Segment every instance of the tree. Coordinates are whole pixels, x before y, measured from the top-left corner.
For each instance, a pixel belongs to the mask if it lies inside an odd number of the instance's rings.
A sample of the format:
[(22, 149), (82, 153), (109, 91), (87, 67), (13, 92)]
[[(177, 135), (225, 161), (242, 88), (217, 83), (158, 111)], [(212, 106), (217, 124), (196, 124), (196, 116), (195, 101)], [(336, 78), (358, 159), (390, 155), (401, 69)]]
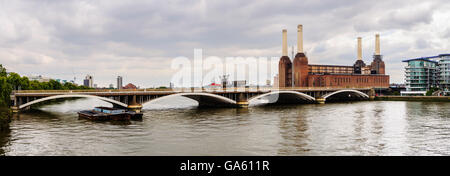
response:
[(9, 95), (11, 91), (11, 87), (8, 82), (7, 77), (7, 73), (5, 68), (0, 64), (0, 106), (8, 106), (9, 104)]
[(1, 63), (0, 66), (0, 77), (6, 77), (7, 75), (6, 68), (3, 67)]
[(7, 78), (7, 82), (11, 85), (13, 90), (18, 90), (18, 89), (20, 86), (20, 82), (21, 78), (19, 74), (12, 72), (13, 73), (9, 73)]
[(7, 77), (3, 76), (0, 76), (0, 106), (7, 106), (9, 105), (10, 95), (12, 89), (7, 80)]
[(439, 90), (439, 89), (435, 87), (431, 87), (426, 93), (426, 96), (432, 96), (432, 95), (434, 92)]
[(51, 80), (47, 83), (49, 83), (49, 86), (51, 90), (62, 90), (63, 88), (61, 84), (57, 81), (55, 80)]
[(30, 81), (30, 84), (29, 89), (34, 90), (42, 90), (43, 89), (40, 83), (41, 82), (36, 81), (38, 80), (32, 80), (34, 81)]
[(22, 90), (29, 90), (30, 88), (30, 82), (28, 78), (29, 77), (25, 77), (25, 76), (21, 78), (19, 82), (21, 84), (19, 84)]

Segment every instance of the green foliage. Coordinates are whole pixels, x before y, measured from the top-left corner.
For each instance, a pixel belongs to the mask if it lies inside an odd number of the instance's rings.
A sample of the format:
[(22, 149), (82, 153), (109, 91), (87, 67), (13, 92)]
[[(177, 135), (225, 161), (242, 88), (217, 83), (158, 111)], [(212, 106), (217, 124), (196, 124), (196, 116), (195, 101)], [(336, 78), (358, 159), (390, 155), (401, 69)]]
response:
[(3, 67), (1, 63), (0, 66), (0, 77), (6, 77), (7, 75), (6, 68)]
[(21, 76), (16, 73), (9, 73), (7, 77), (7, 80), (8, 84), (12, 86), (12, 89), (17, 90), (19, 89), (20, 86), (21, 88), (20, 84)]
[(439, 89), (435, 87), (431, 87), (426, 93), (426, 96), (432, 96), (432, 93), (439, 90)]
[(10, 100), (10, 95), (13, 90), (67, 90), (88, 89), (92, 89), (84, 86), (78, 86), (74, 84), (70, 83), (66, 83), (62, 84), (55, 80), (51, 80), (48, 82), (40, 82), (35, 80), (31, 81), (25, 76), (21, 77), (18, 73), (7, 73), (5, 68), (0, 64), (0, 107), (9, 106)]
[(35, 80), (32, 81), (31, 80), (29, 86), (30, 90), (42, 90), (43, 88), (42, 89), (42, 84)]
[(0, 76), (0, 106), (7, 106), (9, 105), (10, 93), (12, 89), (10, 85), (7, 80), (7, 77), (3, 76)]

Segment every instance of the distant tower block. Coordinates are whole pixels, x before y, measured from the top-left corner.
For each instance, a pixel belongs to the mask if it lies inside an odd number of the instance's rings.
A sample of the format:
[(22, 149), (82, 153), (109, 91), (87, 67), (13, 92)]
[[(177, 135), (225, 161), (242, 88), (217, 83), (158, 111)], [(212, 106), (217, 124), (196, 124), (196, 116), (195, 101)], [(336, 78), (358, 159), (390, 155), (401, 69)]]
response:
[(293, 75), (294, 77), (294, 87), (307, 87), (308, 85), (308, 71), (309, 73), (308, 59), (304, 53), (303, 46), (303, 27), (302, 25), (298, 25), (297, 41), (298, 51), (293, 61), (294, 67)]
[(279, 65), (279, 87), (281, 88), (288, 87), (292, 87), (292, 64), (289, 57), (288, 58), (287, 39), (287, 30), (285, 29), (283, 29), (282, 34), (282, 57), (280, 58)]
[(123, 87), (123, 80), (122, 76), (118, 76), (117, 79), (117, 89), (122, 89)]

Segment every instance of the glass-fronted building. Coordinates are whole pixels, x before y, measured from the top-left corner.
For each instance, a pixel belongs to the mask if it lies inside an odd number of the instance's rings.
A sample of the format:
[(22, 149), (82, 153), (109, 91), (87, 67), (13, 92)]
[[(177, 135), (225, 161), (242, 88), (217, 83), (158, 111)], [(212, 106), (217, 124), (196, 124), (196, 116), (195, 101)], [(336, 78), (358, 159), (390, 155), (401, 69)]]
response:
[(445, 94), (450, 95), (450, 54), (443, 54), (438, 56), (440, 56), (440, 58), (438, 64), (439, 65), (438, 70), (439, 77), (438, 78), (439, 83), (439, 87), (443, 90)]
[(418, 58), (402, 60), (408, 64), (405, 68), (405, 79), (406, 91), (402, 91), (400, 95), (425, 95), (428, 90), (433, 87), (440, 88), (443, 92), (443, 94), (449, 94), (450, 82), (450, 54), (440, 54), (442, 55), (435, 56)]

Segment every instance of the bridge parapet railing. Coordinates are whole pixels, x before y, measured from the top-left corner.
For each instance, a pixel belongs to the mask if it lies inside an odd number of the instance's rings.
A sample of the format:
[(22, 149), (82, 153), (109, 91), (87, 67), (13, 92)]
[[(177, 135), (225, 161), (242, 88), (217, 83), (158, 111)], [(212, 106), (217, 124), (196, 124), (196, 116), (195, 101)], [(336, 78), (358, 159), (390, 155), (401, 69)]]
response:
[(282, 87), (278, 88), (264, 87), (241, 87), (233, 88), (235, 87), (229, 88), (185, 88), (163, 89), (105, 89), (94, 89), (72, 90), (16, 90), (12, 92), (12, 94), (21, 93), (88, 93), (93, 92), (91, 93), (106, 92), (164, 92), (162, 91), (171, 92), (240, 92), (273, 91), (298, 91), (305, 90), (316, 91), (325, 90), (348, 89), (371, 89), (374, 87), (345, 87), (334, 86), (330, 87)]
[(171, 91), (174, 89), (83, 89), (79, 90), (17, 90), (12, 93), (75, 93), (84, 92), (82, 93), (89, 92), (136, 92), (155, 91)]

